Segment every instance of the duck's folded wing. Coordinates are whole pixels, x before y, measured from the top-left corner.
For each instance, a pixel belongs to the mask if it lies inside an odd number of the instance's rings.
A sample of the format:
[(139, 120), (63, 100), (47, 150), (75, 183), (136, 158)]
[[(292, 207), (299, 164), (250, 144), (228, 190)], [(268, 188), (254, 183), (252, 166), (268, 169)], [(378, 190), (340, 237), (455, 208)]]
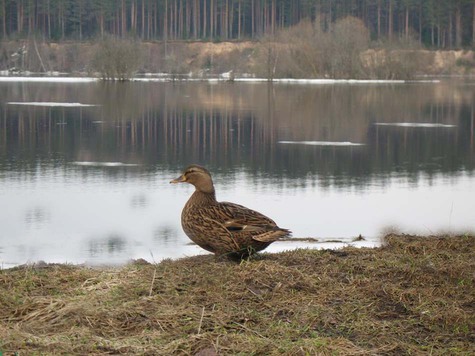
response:
[(245, 229), (249, 231), (261, 229), (271, 229), (277, 226), (273, 220), (258, 212), (237, 204), (226, 202), (222, 202), (217, 205), (217, 209), (220, 213), (219, 219), (228, 229), (233, 230)]
[(274, 221), (266, 216), (258, 212), (237, 204), (224, 202), (218, 204), (221, 215), (218, 219), (223, 219), (225, 220), (220, 220), (227, 230), (231, 232), (234, 238), (239, 241), (242, 236), (247, 236), (256, 241), (265, 242), (272, 242), (291, 235), (291, 231), (283, 228), (278, 227)]
[(223, 251), (227, 251), (232, 250), (239, 249), (239, 246), (233, 237), (232, 233), (220, 222), (213, 218), (208, 216), (200, 216), (200, 224), (196, 224), (194, 228), (196, 235), (201, 236), (206, 236), (206, 239), (203, 239), (202, 244), (205, 244), (212, 249), (208, 249), (216, 252)]
[(242, 240), (250, 238), (253, 240), (263, 242), (272, 242), (284, 237), (288, 236), (292, 233), (286, 229), (279, 228), (273, 220), (258, 212), (237, 204), (225, 202), (222, 202), (216, 205), (207, 207), (202, 213), (210, 219), (217, 222), (228, 231), (233, 241), (242, 242)]

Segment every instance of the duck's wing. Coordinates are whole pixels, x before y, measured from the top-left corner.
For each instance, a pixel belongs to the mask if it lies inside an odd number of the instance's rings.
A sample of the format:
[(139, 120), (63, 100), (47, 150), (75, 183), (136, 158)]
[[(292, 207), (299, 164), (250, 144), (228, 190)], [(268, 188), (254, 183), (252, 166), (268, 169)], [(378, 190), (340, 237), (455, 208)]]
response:
[(207, 238), (195, 238), (195, 242), (203, 248), (209, 251), (217, 253), (221, 253), (225, 251), (239, 250), (239, 245), (235, 240), (231, 232), (220, 222), (211, 216), (209, 216), (209, 212), (200, 215), (200, 223), (194, 225), (194, 231), (196, 236), (204, 236)]
[(225, 202), (221, 202), (216, 205), (207, 207), (205, 215), (214, 221), (220, 223), (231, 235), (235, 239), (239, 240), (245, 236), (251, 237), (254, 240), (264, 242), (271, 242), (283, 237), (290, 235), (290, 230), (279, 228), (273, 220), (258, 212), (240, 205), (233, 203)]
[(217, 205), (217, 208), (221, 211), (224, 225), (230, 230), (234, 230), (245, 229), (249, 231), (253, 230), (273, 228), (277, 226), (274, 221), (261, 213), (238, 204), (226, 202), (222, 202)]
[(260, 247), (264, 249), (268, 244), (285, 237), (290, 236), (291, 232), (289, 230), (278, 227), (274, 221), (266, 216), (258, 212), (237, 204), (225, 202), (222, 202), (217, 204), (211, 205), (198, 209), (197, 214), (200, 218), (200, 223), (194, 225), (194, 229), (197, 236), (206, 236), (198, 242), (196, 241), (200, 246), (210, 251), (220, 254), (232, 251), (238, 251), (253, 245), (252, 241), (265, 244)]

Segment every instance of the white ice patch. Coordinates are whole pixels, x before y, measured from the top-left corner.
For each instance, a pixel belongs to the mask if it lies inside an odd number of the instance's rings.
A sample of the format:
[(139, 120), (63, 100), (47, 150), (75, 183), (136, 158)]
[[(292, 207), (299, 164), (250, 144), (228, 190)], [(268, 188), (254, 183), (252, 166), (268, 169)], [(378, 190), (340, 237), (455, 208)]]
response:
[[(340, 84), (403, 84), (408, 82), (401, 80), (368, 80), (324, 79), (304, 79), (282, 78), (275, 78), (270, 81), (277, 84), (279, 83), (288, 84), (317, 85)], [(184, 76), (179, 78), (179, 80), (195, 82), (201, 82), (216, 83), (229, 80), (230, 78), (226, 76), (227, 73), (223, 73), (226, 75), (220, 75), (219, 77), (213, 78), (191, 77), (185, 74)], [(157, 77), (148, 76), (144, 77), (131, 78), (133, 81), (150, 82), (156, 81), (157, 82), (171, 81), (174, 77), (170, 76)], [(235, 78), (232, 80), (236, 82), (256, 83), (269, 82), (269, 80), (265, 78), (243, 77)]]
[(91, 104), (74, 103), (64, 102), (9, 102), (6, 104), (11, 105), (33, 106), (54, 107), (92, 107), (97, 106), (99, 105)]
[(432, 123), (421, 123), (399, 122), (395, 122), (391, 123), (375, 123), (375, 125), (382, 126), (406, 127), (410, 127), (417, 128), (421, 127), (424, 128), (452, 128), (457, 126), (455, 125), (448, 124)]
[(278, 143), (283, 144), (293, 144), (302, 145), (323, 146), (362, 146), (366, 144), (362, 143), (355, 143), (347, 141), (340, 142), (322, 141), (278, 141)]
[(74, 161), (76, 162), (72, 162), (72, 164), (80, 166), (102, 167), (135, 167), (140, 165), (138, 164), (130, 164), (119, 162), (104, 162), (84, 161)]
[(99, 80), (98, 78), (86, 77), (55, 77), (57, 76), (49, 77), (37, 77), (23, 76), (25, 77), (17, 76), (0, 76), (0, 82), (44, 82), (67, 83), (84, 83), (95, 82)]
[(367, 80), (345, 79), (304, 79), (282, 78), (274, 79), (273, 78), (273, 82), (281, 83), (298, 84), (315, 84), (319, 85), (326, 84), (402, 84), (407, 82), (404, 80)]
[[(409, 82), (404, 80), (379, 80), (365, 79), (361, 80), (351, 79), (305, 79), (283, 78), (273, 78), (272, 83), (297, 84), (302, 84), (306, 85), (311, 84), (319, 85), (336, 84), (403, 84)], [(83, 83), (96, 82), (101, 80), (100, 78), (88, 77), (59, 77), (60, 73), (48, 73), (52, 76), (6, 76), (7, 70), (0, 73), (0, 82), (46, 82), (69, 83)], [(139, 77), (131, 78), (132, 81), (149, 82), (165, 82), (178, 79), (185, 81), (203, 81), (212, 83), (230, 80), (229, 73), (225, 73), (216, 78), (193, 77), (190, 73), (185, 73), (177, 77), (167, 73), (146, 73)], [(234, 81), (254, 83), (265, 82), (270, 81), (266, 78), (256, 78), (249, 74), (243, 74), (239, 77), (234, 78)], [(415, 80), (410, 83), (436, 83), (441, 82), (438, 80)]]

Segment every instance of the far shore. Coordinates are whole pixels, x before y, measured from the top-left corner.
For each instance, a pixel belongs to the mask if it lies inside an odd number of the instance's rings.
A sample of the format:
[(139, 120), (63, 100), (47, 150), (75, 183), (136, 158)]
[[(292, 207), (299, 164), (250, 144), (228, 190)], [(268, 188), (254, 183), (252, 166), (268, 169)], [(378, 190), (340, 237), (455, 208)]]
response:
[[(256, 83), (268, 82), (290, 84), (313, 84), (317, 85), (332, 84), (401, 84), (410, 82), (427, 83), (438, 83), (441, 79), (433, 78), (419, 78), (411, 80), (362, 79), (314, 79), (276, 78), (270, 79), (249, 76), (230, 79), (225, 75), (220, 75), (213, 77), (196, 77), (185, 75), (178, 78), (171, 75), (160, 73), (150, 73), (143, 75), (139, 75), (131, 78), (127, 81), (136, 82), (208, 82), (212, 83), (219, 82), (233, 82)], [(0, 75), (0, 82), (47, 82), (68, 83), (107, 82), (119, 82), (119, 80), (104, 80), (99, 77), (93, 76), (88, 76), (85, 72), (83, 75), (75, 74), (67, 75), (65, 72), (60, 75), (50, 74), (32, 73), (25, 75)]]

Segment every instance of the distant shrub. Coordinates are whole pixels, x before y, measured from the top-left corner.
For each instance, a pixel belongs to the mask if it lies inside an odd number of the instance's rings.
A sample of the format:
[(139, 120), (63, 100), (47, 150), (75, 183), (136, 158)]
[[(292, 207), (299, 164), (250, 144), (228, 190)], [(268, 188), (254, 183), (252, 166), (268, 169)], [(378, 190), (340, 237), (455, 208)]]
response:
[(377, 50), (367, 50), (362, 56), (365, 72), (367, 77), (373, 79), (384, 79), (393, 80), (397, 79), (402, 80), (413, 78), (419, 68), (423, 67), (423, 64), (419, 63), (421, 59), (418, 55), (416, 51), (408, 50), (394, 50), (381, 49)]
[(93, 56), (91, 63), (91, 67), (94, 71), (98, 72), (103, 79), (127, 80), (133, 77), (133, 76), (140, 67), (142, 62), (142, 56), (139, 43), (137, 41), (124, 39), (120, 39), (112, 37), (106, 37), (98, 43), (97, 48)]
[(361, 53), (369, 48), (370, 36), (369, 31), (361, 20), (354, 17), (347, 17), (337, 21), (330, 32), (331, 44), (329, 53), (331, 58), (329, 62), (332, 77), (343, 78), (359, 78), (364, 76), (363, 66), (361, 59)]
[(472, 56), (465, 56), (457, 59), (456, 60), (456, 65), (464, 68), (468, 70), (469, 69), (475, 68), (475, 58)]
[(362, 65), (360, 54), (368, 48), (370, 39), (369, 32), (362, 21), (353, 17), (347, 17), (336, 22), (330, 30), (325, 32), (318, 25), (307, 20), (287, 29), (282, 30), (273, 37), (268, 36), (261, 39), (261, 45), (255, 55), (255, 70), (257, 75), (263, 75), (268, 78), (278, 77), (311, 78), (325, 77), (340, 78), (359, 78), (365, 74)]
[(188, 77), (192, 70), (189, 59), (193, 56), (190, 50), (189, 46), (183, 43), (174, 43), (172, 44), (168, 44), (162, 53), (164, 65), (162, 70), (170, 75), (173, 80), (176, 80)]

